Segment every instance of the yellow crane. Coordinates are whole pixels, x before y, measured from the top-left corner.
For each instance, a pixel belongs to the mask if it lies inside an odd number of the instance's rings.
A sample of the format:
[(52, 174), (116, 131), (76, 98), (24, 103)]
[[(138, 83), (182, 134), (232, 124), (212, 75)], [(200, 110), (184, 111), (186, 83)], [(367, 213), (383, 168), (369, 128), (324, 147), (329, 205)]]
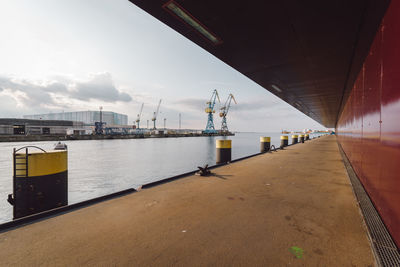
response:
[(217, 132), (214, 127), (213, 114), (215, 112), (214, 108), (215, 104), (217, 98), (220, 103), (220, 99), (217, 90), (215, 89), (212, 94), (210, 101), (207, 102), (207, 107), (204, 111), (208, 114), (206, 128), (203, 132), (206, 133), (210, 133), (212, 134)]

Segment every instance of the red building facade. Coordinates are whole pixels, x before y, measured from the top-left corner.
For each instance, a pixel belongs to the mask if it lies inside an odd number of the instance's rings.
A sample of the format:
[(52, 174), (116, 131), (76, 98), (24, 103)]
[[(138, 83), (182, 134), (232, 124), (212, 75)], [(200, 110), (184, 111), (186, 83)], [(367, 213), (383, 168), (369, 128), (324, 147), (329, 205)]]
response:
[(400, 248), (400, 1), (392, 1), (383, 19), (366, 59), (354, 85), (337, 124), (338, 139), (357, 174), (396, 243)]

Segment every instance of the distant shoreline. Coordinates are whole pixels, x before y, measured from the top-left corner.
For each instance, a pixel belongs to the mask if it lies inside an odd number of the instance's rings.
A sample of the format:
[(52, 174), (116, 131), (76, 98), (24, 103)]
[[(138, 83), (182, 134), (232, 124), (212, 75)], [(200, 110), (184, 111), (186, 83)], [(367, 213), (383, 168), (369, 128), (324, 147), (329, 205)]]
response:
[(61, 141), (84, 140), (103, 140), (126, 139), (133, 139), (156, 138), (168, 138), (191, 137), (218, 136), (231, 136), (235, 135), (234, 133), (222, 134), (209, 134), (191, 133), (186, 134), (148, 134), (126, 135), (0, 135), (0, 142), (19, 142), (42, 141)]

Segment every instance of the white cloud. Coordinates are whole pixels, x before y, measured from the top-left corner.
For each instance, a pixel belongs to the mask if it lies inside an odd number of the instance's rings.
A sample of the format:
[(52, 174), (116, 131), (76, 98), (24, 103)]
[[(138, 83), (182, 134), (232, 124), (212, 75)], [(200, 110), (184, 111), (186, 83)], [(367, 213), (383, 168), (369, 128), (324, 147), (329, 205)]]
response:
[(4, 98), (0, 100), (0, 104), (3, 108), (3, 112), (5, 112), (4, 107), (8, 108), (7, 114), (20, 114), (21, 110), (36, 112), (42, 112), (73, 108), (77, 102), (81, 106), (85, 106), (85, 103), (90, 106), (94, 104), (93, 102), (108, 103), (129, 102), (133, 99), (130, 95), (117, 89), (113, 82), (112, 77), (109, 73), (99, 73), (92, 75), (87, 81), (75, 81), (68, 78), (64, 78), (41, 81), (35, 81), (4, 76), (0, 76), (0, 93), (12, 98), (16, 104), (12, 106), (6, 105)]
[(131, 96), (127, 93), (121, 92), (116, 88), (113, 82), (111, 75), (108, 73), (101, 73), (93, 75), (89, 81), (75, 83), (74, 90), (70, 90), (70, 96), (77, 99), (86, 101), (93, 100), (99, 100), (107, 102), (118, 102), (116, 101), (128, 102), (132, 100)]

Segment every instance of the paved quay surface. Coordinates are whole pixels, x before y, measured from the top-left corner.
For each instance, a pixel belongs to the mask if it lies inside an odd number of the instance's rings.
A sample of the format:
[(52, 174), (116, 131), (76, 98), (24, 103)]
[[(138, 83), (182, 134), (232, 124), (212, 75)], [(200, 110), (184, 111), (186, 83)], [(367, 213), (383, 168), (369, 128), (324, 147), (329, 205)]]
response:
[(338, 149), (335, 136), (327, 136), (289, 147), (283, 151), (265, 154), (212, 170), (215, 176), (207, 177), (192, 176), (126, 196), (114, 199), (0, 234), (0, 266), (79, 266), (83, 265), (102, 266), (374, 266), (375, 262), (362, 218)]

